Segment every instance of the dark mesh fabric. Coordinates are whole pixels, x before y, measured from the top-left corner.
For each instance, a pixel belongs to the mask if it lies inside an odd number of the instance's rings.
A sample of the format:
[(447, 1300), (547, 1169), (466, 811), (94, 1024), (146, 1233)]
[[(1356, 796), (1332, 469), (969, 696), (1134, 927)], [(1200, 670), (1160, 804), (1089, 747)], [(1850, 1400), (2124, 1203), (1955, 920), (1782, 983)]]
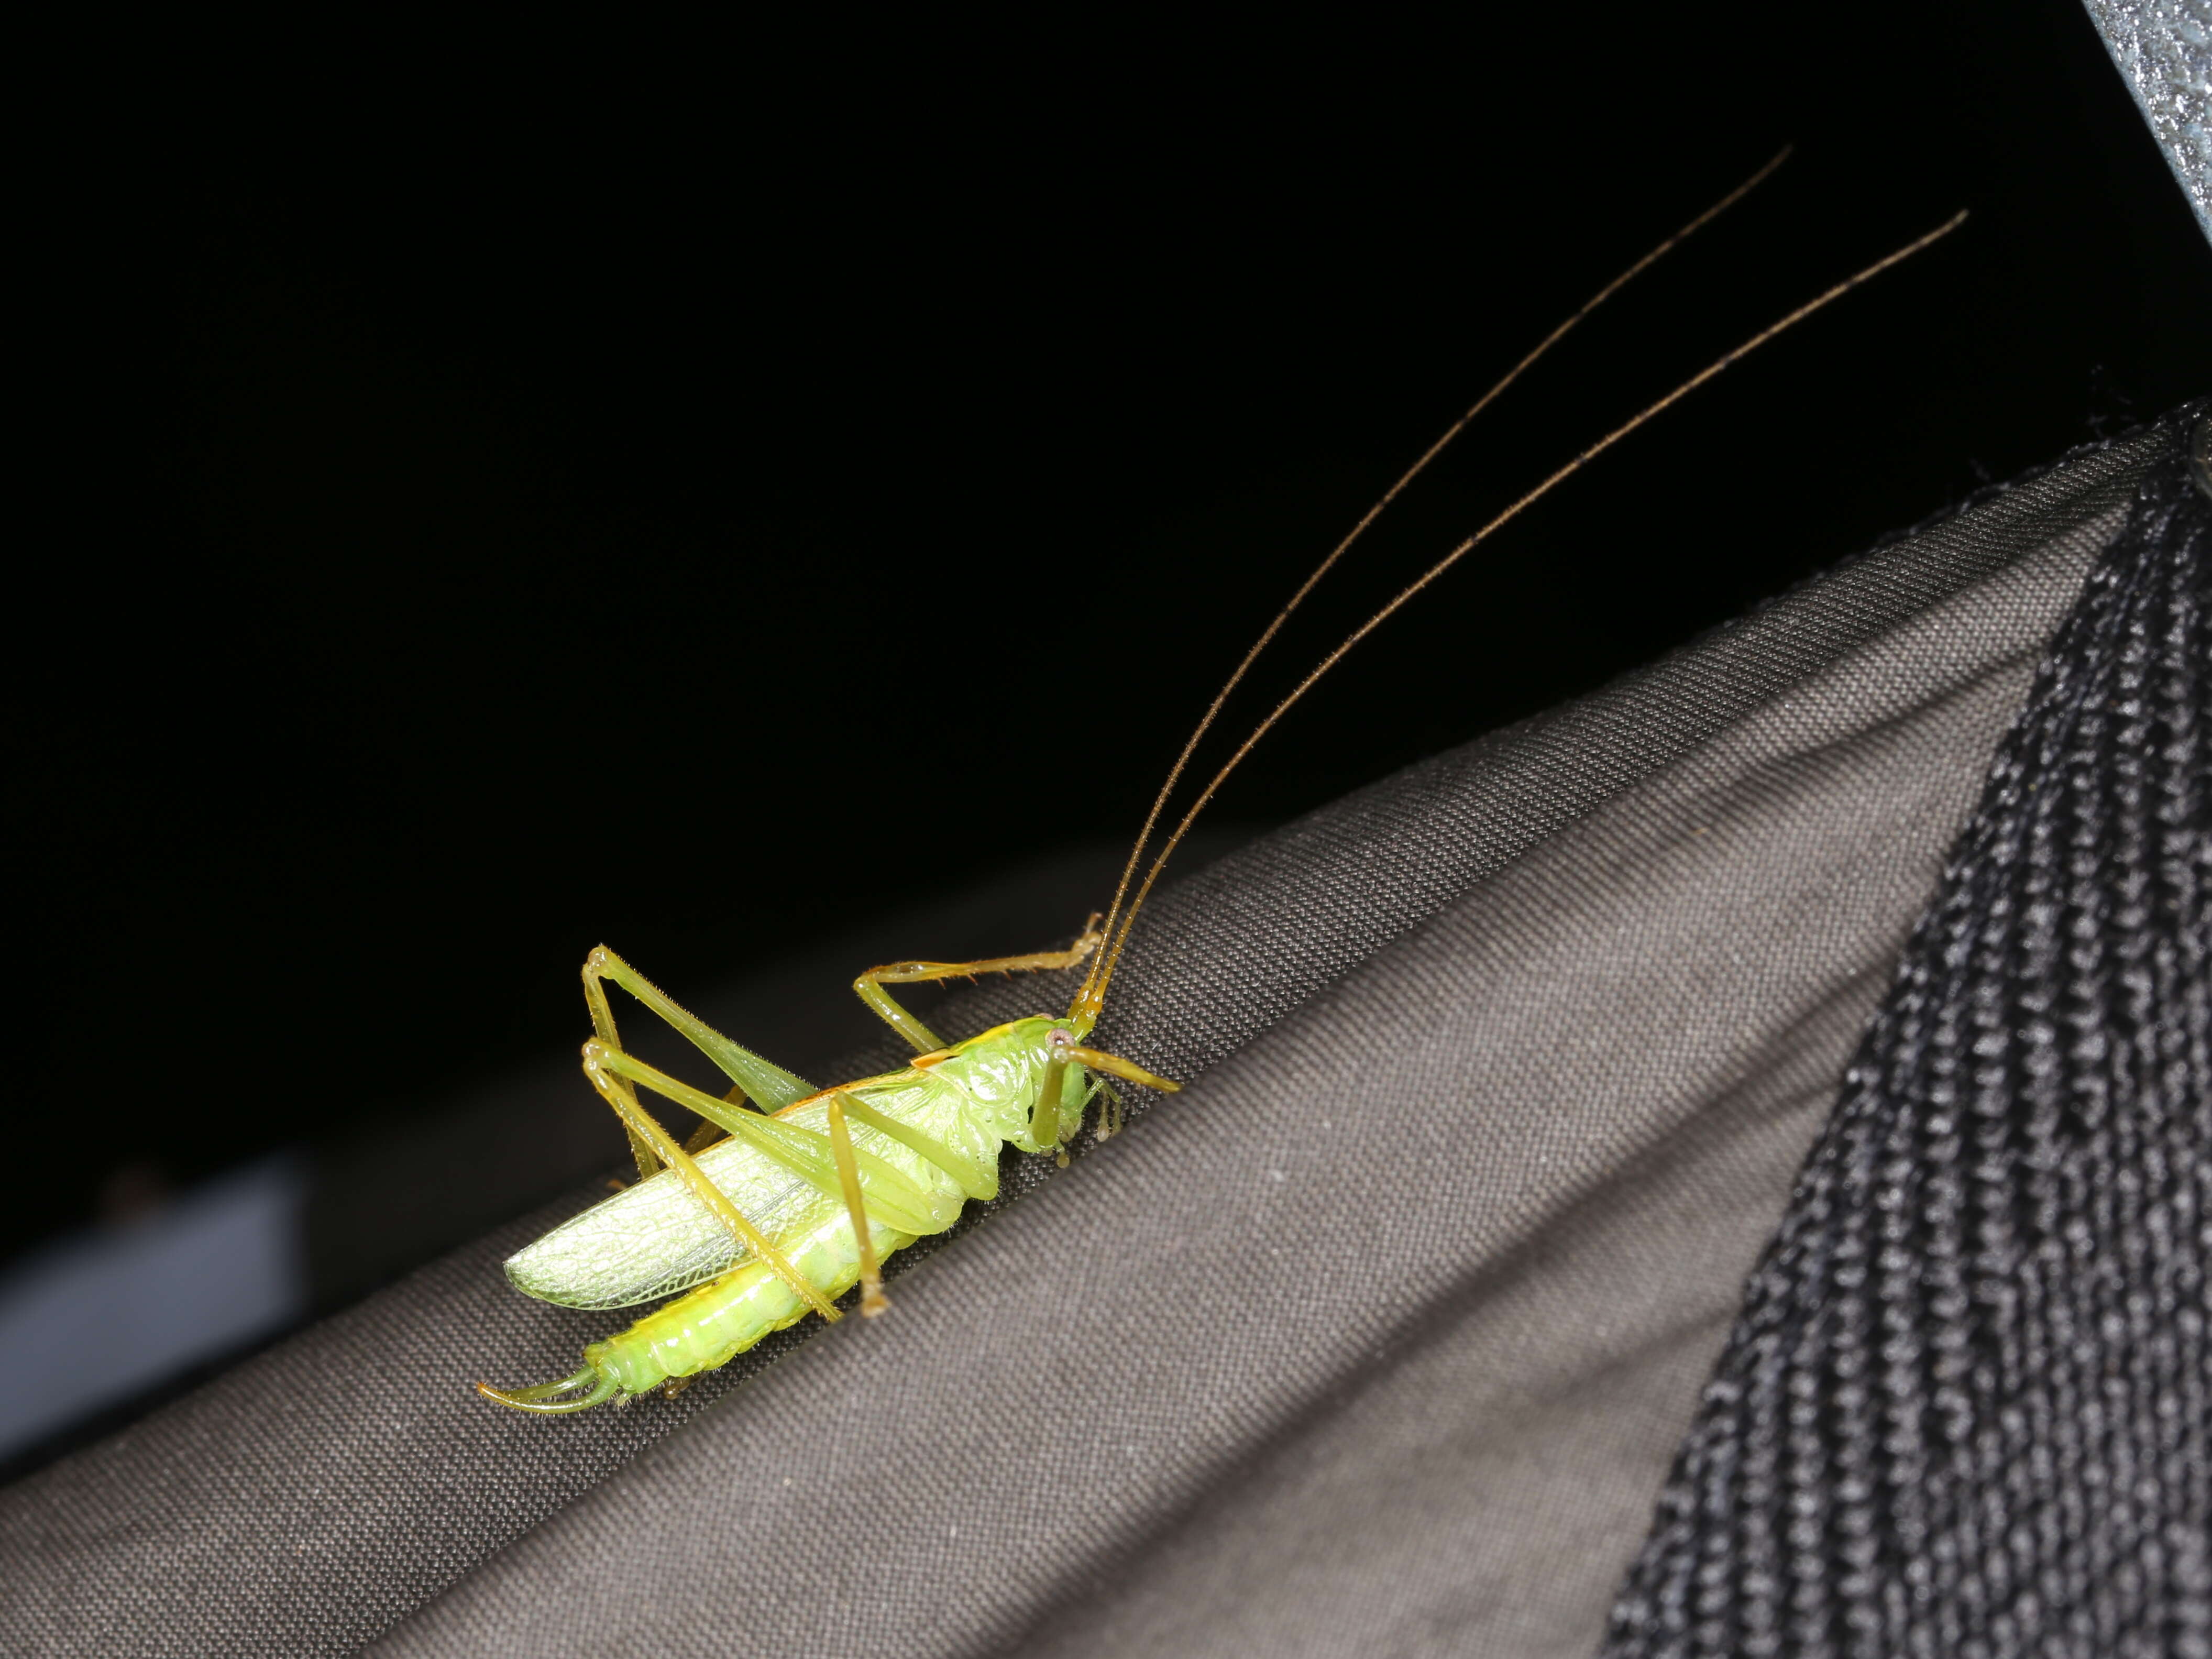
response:
[[(1765, 1243), (2044, 649), (2171, 434), (2153, 431), (2081, 455), (1929, 530), (1875, 550), (1592, 697), (1402, 774), (1228, 857), (1161, 897), (1132, 951), (1103, 1040), (1192, 1085), (1062, 1172), (1024, 1160), (1002, 1201), (931, 1252), (904, 1252), (890, 1317), (788, 1333), (673, 1401), (538, 1421), (484, 1406), (467, 1382), (554, 1376), (615, 1321), (544, 1308), (507, 1290), (500, 1256), (576, 1203), (526, 1218), (280, 1345), (127, 1431), (0, 1493), (0, 1650), (11, 1654), (427, 1654), (1283, 1653), (1589, 1653)], [(1060, 1000), (1066, 988), (1002, 981), (941, 1013), (952, 1030)], [(1655, 523), (1655, 554), (1695, 558), (1696, 523)]]
[(1953, 856), (1941, 896), (1920, 924), (1762, 1261), (1614, 1613), (1609, 1655), (1815, 1654), (2212, 1656), (2212, 1347), (2206, 1334), (2212, 1231), (2212, 822), (2207, 692), (2212, 676), (2212, 503), (2192, 484), (2179, 447), (2145, 477), (2126, 532), (2101, 561), (2056, 641)]

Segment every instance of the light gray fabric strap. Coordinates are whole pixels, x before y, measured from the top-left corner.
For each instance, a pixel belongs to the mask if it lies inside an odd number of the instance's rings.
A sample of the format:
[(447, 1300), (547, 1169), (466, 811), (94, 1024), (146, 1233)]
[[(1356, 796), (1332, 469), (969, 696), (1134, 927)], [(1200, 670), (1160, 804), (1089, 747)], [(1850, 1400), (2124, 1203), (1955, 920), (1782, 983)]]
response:
[(2088, 13), (2188, 200), (2203, 233), (2212, 240), (2212, 4), (2206, 0), (2084, 0)]

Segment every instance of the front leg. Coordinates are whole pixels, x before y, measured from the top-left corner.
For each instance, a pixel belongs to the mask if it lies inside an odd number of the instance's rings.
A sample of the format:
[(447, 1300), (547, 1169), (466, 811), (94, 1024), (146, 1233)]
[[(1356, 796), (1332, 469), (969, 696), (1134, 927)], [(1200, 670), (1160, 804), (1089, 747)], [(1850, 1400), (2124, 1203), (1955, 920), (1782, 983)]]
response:
[(1100, 919), (1095, 913), (1089, 920), (1084, 935), (1068, 950), (957, 963), (907, 961), (870, 968), (856, 978), (852, 987), (866, 1005), (909, 1042), (920, 1054), (939, 1052), (949, 1046), (903, 1007), (883, 988), (889, 984), (928, 982), (988, 972), (1006, 973), (1063, 969), (1080, 965), (1094, 953), (1103, 939), (1097, 926)]

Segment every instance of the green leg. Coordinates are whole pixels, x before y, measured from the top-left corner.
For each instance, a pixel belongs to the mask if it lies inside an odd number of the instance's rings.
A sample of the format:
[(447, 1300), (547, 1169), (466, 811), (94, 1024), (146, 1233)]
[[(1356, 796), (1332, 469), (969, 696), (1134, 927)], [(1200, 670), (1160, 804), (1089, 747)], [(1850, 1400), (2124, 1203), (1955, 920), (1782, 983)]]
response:
[(1008, 973), (1064, 969), (1082, 964), (1097, 948), (1103, 936), (1097, 931), (1098, 915), (1092, 915), (1084, 934), (1070, 949), (959, 963), (906, 961), (870, 968), (856, 978), (852, 988), (867, 1006), (923, 1054), (939, 1052), (948, 1045), (898, 1003), (883, 987), (890, 984), (928, 982), (991, 972)]
[[(617, 1086), (636, 1083), (708, 1118), (827, 1196), (841, 1200), (846, 1196), (833, 1134), (720, 1101), (623, 1052), (594, 1040), (585, 1044), (585, 1066), (595, 1086), (629, 1120)], [(942, 1200), (879, 1158), (848, 1146), (857, 1176), (867, 1190), (869, 1213), (893, 1230), (917, 1236), (941, 1231), (957, 1218), (963, 1200)], [(656, 1141), (652, 1149), (667, 1163), (670, 1148), (689, 1165), (690, 1159), (659, 1131), (665, 1146)], [(871, 1117), (848, 1097), (845, 1109), (866, 1122)], [(650, 1125), (653, 1120), (639, 1108), (637, 1116)]]
[(860, 1254), (862, 1292), (860, 1310), (865, 1317), (873, 1318), (888, 1310), (890, 1303), (882, 1290), (880, 1269), (866, 1213), (854, 1150), (851, 1144), (844, 1110), (850, 1097), (841, 1091), (832, 1091), (827, 1102), (827, 1124), (843, 1197)]
[(584, 1045), (584, 1068), (589, 1079), (622, 1121), (635, 1148), (640, 1149), (641, 1171), (647, 1156), (674, 1171), (719, 1222), (827, 1321), (841, 1317), (836, 1310), (706, 1176), (691, 1158), (640, 1104), (628, 1079), (612, 1073), (608, 1063), (618, 1054), (596, 1038)]
[[(606, 981), (619, 985), (705, 1054), (735, 1085), (725, 1099), (734, 1102), (749, 1098), (761, 1103), (770, 1111), (781, 1110), (817, 1092), (812, 1085), (738, 1044), (689, 1013), (611, 950), (600, 945), (588, 955), (581, 970), (587, 1006), (598, 1039), (611, 1049), (622, 1051), (617, 1027), (605, 988)], [(656, 1173), (662, 1163), (623, 1117), (641, 1179)], [(696, 1152), (719, 1137), (702, 1132), (687, 1143), (687, 1150)], [(633, 1109), (638, 1103), (627, 1082), (616, 1078), (616, 1085)]]

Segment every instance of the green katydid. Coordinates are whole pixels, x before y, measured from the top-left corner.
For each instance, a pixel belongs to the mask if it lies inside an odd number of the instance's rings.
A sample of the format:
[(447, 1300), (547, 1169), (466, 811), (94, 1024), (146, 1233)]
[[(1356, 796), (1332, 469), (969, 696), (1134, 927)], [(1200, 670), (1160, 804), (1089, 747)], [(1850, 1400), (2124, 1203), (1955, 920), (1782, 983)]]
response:
[[(682, 1383), (813, 1313), (837, 1320), (836, 1300), (858, 1285), (864, 1316), (884, 1310), (879, 1266), (886, 1255), (954, 1223), (967, 1201), (996, 1195), (1003, 1147), (1066, 1159), (1066, 1147), (1097, 1101), (1101, 1139), (1119, 1127), (1111, 1079), (1165, 1091), (1181, 1085), (1090, 1043), (1132, 927), (1169, 858), (1228, 776), (1291, 706), (1360, 641), (1518, 514), (1649, 420), (1778, 334), (1956, 228), (1964, 213), (1784, 316), (1581, 453), (1465, 539), (1346, 638), (1284, 698), (1220, 766), (1145, 867), (1144, 855), (1192, 757), (1231, 693), (1289, 617), (1372, 522), (1461, 431), (1557, 341), (1637, 275), (1747, 193), (1785, 160), (1787, 150), (1616, 278), (1527, 354), (1401, 477), (1307, 579), (1249, 651), (1200, 720), (1153, 801), (1106, 915), (1068, 949), (959, 963), (910, 960), (868, 969), (854, 982), (859, 996), (918, 1051), (906, 1068), (822, 1090), (707, 1027), (604, 946), (587, 957), (582, 974), (595, 1035), (584, 1047), (584, 1072), (623, 1125), (641, 1178), (510, 1257), (506, 1272), (523, 1292), (561, 1305), (603, 1310), (676, 1297), (623, 1332), (586, 1348), (581, 1369), (555, 1382), (512, 1391), (477, 1384), (487, 1399), (526, 1411), (560, 1414)], [(896, 1002), (887, 986), (975, 975), (1088, 968), (1065, 1016), (1036, 1014), (948, 1044)], [(623, 1050), (605, 986), (617, 985), (698, 1048), (734, 1085), (720, 1099), (645, 1064)], [(679, 1146), (639, 1102), (640, 1086), (692, 1110), (706, 1121), (689, 1146)]]

